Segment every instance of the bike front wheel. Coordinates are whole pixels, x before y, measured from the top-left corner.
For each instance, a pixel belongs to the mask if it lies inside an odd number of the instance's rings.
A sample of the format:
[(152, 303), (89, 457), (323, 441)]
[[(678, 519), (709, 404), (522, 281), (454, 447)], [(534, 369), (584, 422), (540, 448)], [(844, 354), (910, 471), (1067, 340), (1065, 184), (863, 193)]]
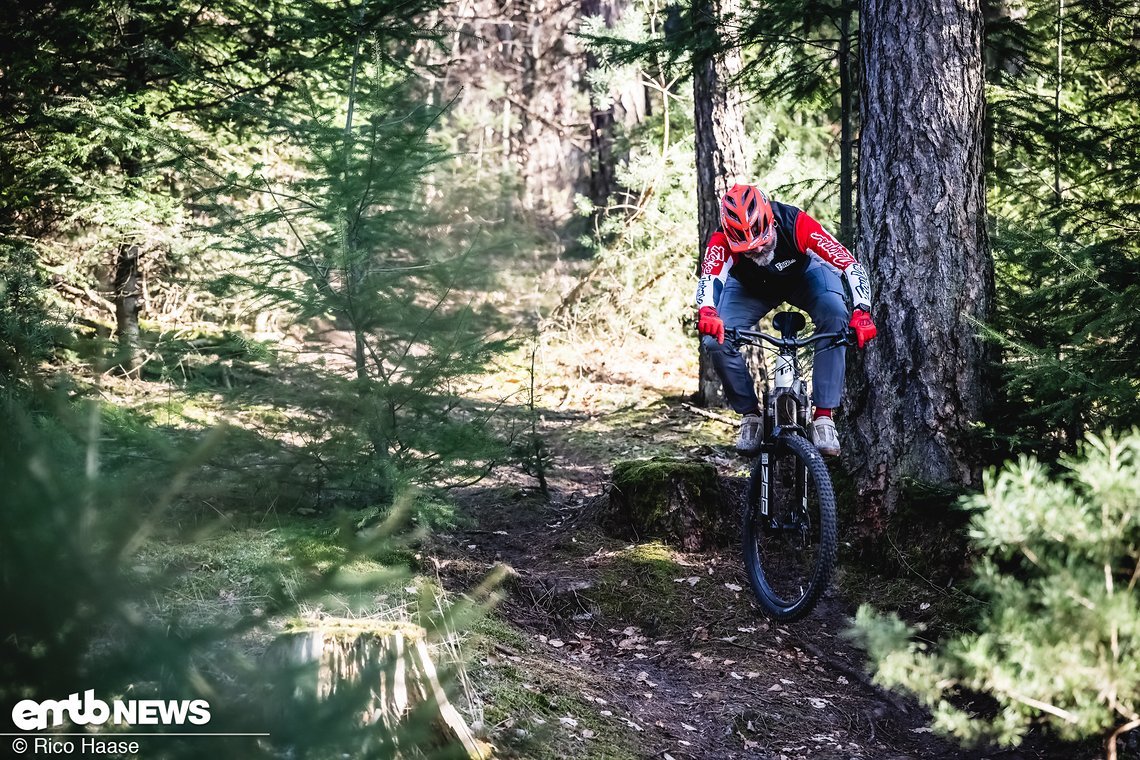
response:
[(837, 557), (837, 526), (835, 497), (827, 466), (816, 448), (802, 435), (788, 434), (780, 437), (773, 451), (759, 455), (752, 472), (742, 523), (744, 562), (753, 592), (766, 614), (777, 621), (790, 622), (806, 616), (814, 607), (830, 581)]

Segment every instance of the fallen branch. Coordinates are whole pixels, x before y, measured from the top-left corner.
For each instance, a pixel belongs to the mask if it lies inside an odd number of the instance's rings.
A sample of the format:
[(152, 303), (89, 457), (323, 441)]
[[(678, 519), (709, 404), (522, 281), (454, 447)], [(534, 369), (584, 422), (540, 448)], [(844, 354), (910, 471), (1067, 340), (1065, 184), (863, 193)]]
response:
[(62, 281), (57, 281), (53, 283), (55, 288), (70, 295), (86, 300), (93, 305), (103, 310), (113, 314), (116, 312), (115, 305), (111, 302), (89, 288), (81, 288)]
[(683, 403), (680, 405), (692, 413), (735, 427), (738, 425), (738, 421), (723, 415), (700, 408), (688, 403)]

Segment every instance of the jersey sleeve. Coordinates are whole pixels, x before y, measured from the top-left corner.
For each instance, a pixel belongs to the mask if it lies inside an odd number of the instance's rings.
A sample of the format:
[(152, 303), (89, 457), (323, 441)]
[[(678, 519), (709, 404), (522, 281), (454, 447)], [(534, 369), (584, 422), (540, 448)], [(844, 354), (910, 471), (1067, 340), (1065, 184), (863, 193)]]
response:
[(724, 232), (716, 231), (710, 238), (703, 259), (696, 292), (696, 305), (698, 309), (707, 306), (715, 308), (729, 272), (736, 259), (736, 255), (730, 252)]
[(800, 250), (807, 254), (814, 254), (840, 271), (849, 290), (855, 308), (870, 312), (871, 292), (870, 281), (865, 269), (844, 245), (821, 226), (819, 222), (805, 213), (800, 213), (796, 221), (796, 243)]
[(796, 240), (798, 248), (803, 252), (809, 254), (814, 253), (840, 271), (847, 269), (850, 265), (858, 263), (854, 256), (816, 220), (806, 213), (801, 212), (796, 221)]

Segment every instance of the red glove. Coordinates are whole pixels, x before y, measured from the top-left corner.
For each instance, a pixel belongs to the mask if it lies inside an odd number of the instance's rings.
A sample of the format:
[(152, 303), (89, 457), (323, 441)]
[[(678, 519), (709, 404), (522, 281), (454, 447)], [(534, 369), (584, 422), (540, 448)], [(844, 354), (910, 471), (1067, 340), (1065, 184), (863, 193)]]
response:
[(877, 335), (877, 330), (869, 313), (860, 309), (856, 309), (853, 313), (849, 326), (855, 331), (858, 346), (861, 350), (863, 346)]
[(723, 344), (724, 340), (724, 325), (715, 308), (708, 306), (700, 308), (698, 312), (698, 332), (702, 335), (708, 335), (716, 338), (719, 343)]

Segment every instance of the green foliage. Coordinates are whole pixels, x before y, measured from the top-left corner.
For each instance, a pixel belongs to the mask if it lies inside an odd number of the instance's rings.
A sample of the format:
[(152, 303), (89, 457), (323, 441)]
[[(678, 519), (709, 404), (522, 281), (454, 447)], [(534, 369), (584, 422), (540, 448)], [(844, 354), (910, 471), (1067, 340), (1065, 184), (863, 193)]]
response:
[(348, 472), (378, 474), (377, 498), (389, 498), (400, 479), (445, 484), (476, 477), (506, 452), (489, 427), (492, 410), (461, 405), (456, 384), (485, 365), (506, 343), (488, 337), (497, 326), (492, 315), (474, 304), (490, 280), (486, 243), (477, 226), (447, 211), (448, 205), (459, 199), (432, 186), (432, 172), (445, 156), (428, 136), (441, 111), (417, 102), (413, 82), (378, 56), (365, 58), (358, 51), (377, 48), (383, 41), (363, 33), (347, 83), (321, 77), (301, 89), (297, 103), (305, 108), (271, 124), (273, 135), (288, 153), (301, 157), (303, 173), (283, 176), (264, 170), (222, 191), (257, 189), (263, 210), (251, 214), (232, 209), (227, 222), (216, 228), (218, 246), (256, 264), (252, 276), (228, 275), (228, 285), (241, 284), (259, 294), (263, 303), (286, 310), (298, 320), (326, 319), (350, 360), (353, 381), (342, 381), (336, 364), (325, 387), (331, 392), (316, 403), (329, 413), (315, 438), (327, 459), (353, 463)]
[(38, 364), (49, 357), (60, 331), (53, 323), (45, 296), (46, 281), (37, 267), (34, 252), (26, 246), (12, 245), (0, 240), (0, 268), (3, 278), (0, 282), (0, 379), (5, 387), (13, 387), (15, 383), (27, 384), (34, 374)]
[(1050, 231), (1027, 227), (1002, 233), (994, 244), (1004, 260), (998, 269), (999, 315), (990, 337), (1001, 345), (1006, 355), (1002, 368), (1004, 403), (998, 406), (996, 429), (1012, 438), (1010, 447), (1017, 451), (1033, 450), (1046, 459), (1054, 459), (1062, 451), (1072, 451), (1089, 428), (1140, 426), (1140, 380), (1129, 368), (1140, 365), (1140, 339), (1135, 328), (1140, 311), (1140, 248), (1130, 236), (1088, 241), (1073, 238), (1053, 239)]
[(1132, 43), (1135, 21), (1130, 5), (1108, 2), (1066, 4), (1060, 17), (1057, 4), (1012, 4), (1009, 13), (988, 26), (989, 63), (988, 112), (991, 145), (988, 204), (996, 218), (993, 239), (998, 290), (998, 315), (991, 335), (1004, 352), (1002, 395), (995, 420), (995, 432), (1012, 452), (1035, 451), (1048, 460), (1074, 449), (1087, 431), (1109, 426), (1121, 429), (1140, 424), (1140, 384), (1131, 368), (1140, 365), (1140, 341), (1135, 334), (1140, 256), (1136, 233), (1140, 231), (1140, 159), (1130, 147), (1140, 132), (1140, 100), (1134, 79), (1140, 67), (1140, 53)]
[[(989, 602), (974, 633), (957, 636), (933, 651), (894, 615), (882, 617), (865, 604), (856, 618), (856, 629), (877, 668), (876, 682), (910, 691), (934, 712), (935, 726), (968, 742), (994, 741), (1007, 745), (1017, 744), (1030, 726), (1043, 722), (1064, 739), (1110, 734), (1118, 726), (1140, 726), (1140, 519), (1140, 430), (1125, 436), (1089, 437), (1080, 458), (1065, 459), (1065, 476), (1053, 480), (1044, 466), (1029, 457), (987, 476), (984, 493), (965, 500), (963, 507), (976, 510), (971, 531), (974, 546), (982, 553), (974, 581), (975, 592)], [(998, 714), (976, 714), (962, 707), (962, 698), (979, 692), (995, 700)]]
[[(103, 436), (98, 414), (78, 415), (58, 398), (44, 398), (38, 405), (55, 413), (30, 413), (21, 403), (0, 399), (0, 419), (7, 434), (0, 438), (0, 478), (5, 500), (0, 515), (0, 602), (10, 611), (0, 649), (0, 705), (8, 716), (15, 701), (55, 699), (92, 689), (99, 699), (207, 700), (210, 712), (209, 732), (268, 732), (269, 737), (162, 738), (149, 745), (155, 758), (201, 757), (205, 740), (220, 757), (394, 757), (394, 745), (418, 750), (417, 756), (455, 757), (454, 749), (438, 742), (426, 713), (416, 713), (394, 731), (363, 724), (356, 718), (372, 698), (367, 683), (347, 684), (331, 700), (298, 687), (315, 681), (296, 663), (265, 654), (267, 644), (279, 634), (282, 620), (319, 610), (375, 615), (379, 598), (395, 597), (389, 607), (417, 605), (429, 630), (447, 631), (457, 612), (433, 600), (407, 598), (410, 575), (406, 564), (393, 560), (407, 535), (408, 499), (403, 499), (382, 521), (361, 530), (345, 514), (338, 524), (292, 521), (242, 530), (220, 523), (204, 533), (180, 530), (164, 517), (164, 509), (181, 495), (225, 433), (208, 434), (193, 453), (182, 460), (154, 500), (143, 503), (134, 487), (152, 467), (144, 462), (128, 478), (122, 467), (104, 473), (98, 447)], [(151, 727), (156, 732), (194, 729), (177, 725)]]

